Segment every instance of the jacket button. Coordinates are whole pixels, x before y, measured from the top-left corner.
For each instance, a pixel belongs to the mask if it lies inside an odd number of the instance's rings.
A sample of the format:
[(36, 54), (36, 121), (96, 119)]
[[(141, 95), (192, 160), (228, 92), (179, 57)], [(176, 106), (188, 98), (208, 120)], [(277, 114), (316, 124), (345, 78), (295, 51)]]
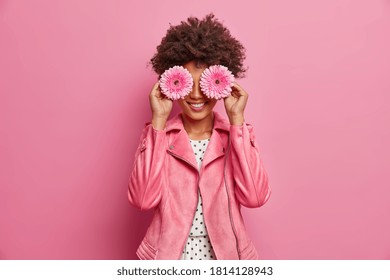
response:
[(169, 148), (171, 150), (175, 149), (174, 148), (174, 145), (170, 145)]

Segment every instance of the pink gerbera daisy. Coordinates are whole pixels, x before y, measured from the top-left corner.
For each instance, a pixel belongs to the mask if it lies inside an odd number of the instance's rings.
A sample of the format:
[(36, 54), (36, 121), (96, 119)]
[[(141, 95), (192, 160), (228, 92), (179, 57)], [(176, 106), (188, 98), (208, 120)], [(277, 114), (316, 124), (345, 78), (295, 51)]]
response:
[(191, 92), (193, 85), (193, 80), (192, 76), (188, 70), (181, 66), (174, 66), (165, 71), (162, 75), (160, 79), (160, 86), (162, 93), (166, 95), (169, 99), (176, 100), (182, 98), (182, 99)]
[(201, 89), (207, 97), (211, 98), (220, 99), (226, 97), (231, 93), (234, 80), (233, 74), (229, 71), (227, 67), (220, 65), (213, 65), (208, 68), (203, 72), (201, 77), (200, 84)]

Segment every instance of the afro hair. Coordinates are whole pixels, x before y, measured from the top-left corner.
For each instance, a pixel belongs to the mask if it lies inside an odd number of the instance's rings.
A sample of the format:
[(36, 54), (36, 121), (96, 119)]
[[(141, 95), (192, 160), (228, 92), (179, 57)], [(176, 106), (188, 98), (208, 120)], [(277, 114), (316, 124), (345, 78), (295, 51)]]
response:
[(170, 25), (166, 35), (162, 40), (159, 46), (157, 46), (157, 51), (150, 61), (155, 72), (160, 75), (167, 69), (176, 65), (183, 65), (188, 62), (193, 61), (204, 64), (208, 66), (219, 64), (228, 67), (235, 77), (243, 77), (246, 70), (243, 65), (245, 57), (245, 49), (241, 43), (231, 35), (229, 30), (220, 22), (216, 19), (213, 13), (207, 15), (201, 20), (195, 17), (189, 17), (187, 21), (183, 21), (178, 25), (174, 26)]

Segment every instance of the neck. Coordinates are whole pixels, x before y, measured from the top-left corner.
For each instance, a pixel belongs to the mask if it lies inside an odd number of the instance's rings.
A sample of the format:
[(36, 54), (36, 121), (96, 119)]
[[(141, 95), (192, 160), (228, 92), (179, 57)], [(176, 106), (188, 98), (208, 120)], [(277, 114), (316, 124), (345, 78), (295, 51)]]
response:
[(183, 114), (182, 117), (184, 129), (185, 129), (190, 138), (190, 139), (197, 140), (205, 139), (210, 137), (212, 132), (214, 119), (214, 112), (203, 119), (199, 120), (194, 120), (189, 118)]

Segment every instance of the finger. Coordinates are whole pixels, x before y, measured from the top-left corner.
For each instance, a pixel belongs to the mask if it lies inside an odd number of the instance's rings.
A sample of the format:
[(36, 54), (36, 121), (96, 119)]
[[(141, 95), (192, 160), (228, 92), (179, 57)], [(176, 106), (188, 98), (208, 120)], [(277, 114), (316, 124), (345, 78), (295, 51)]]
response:
[(159, 84), (161, 83), (157, 82), (153, 85), (152, 90), (152, 92), (157, 91), (159, 88)]
[(151, 90), (151, 92), (153, 92), (157, 91), (157, 90), (159, 87), (159, 82), (156, 82), (153, 86)]
[(245, 94), (240, 91), (237, 89), (233, 89), (230, 95), (232, 98), (236, 99), (245, 98)]
[(234, 82), (232, 88), (234, 89), (232, 90), (238, 92), (238, 94), (239, 96), (244, 95), (244, 96), (247, 95), (246, 91), (236, 82)]
[(232, 94), (229, 95), (223, 98), (223, 100), (225, 104), (230, 101), (230, 100), (235, 98), (236, 97), (232, 96)]
[(236, 82), (234, 82), (232, 88), (239, 91), (244, 91), (242, 87)]
[(152, 95), (159, 98), (165, 97), (164, 96), (161, 91), (160, 89), (159, 82), (155, 83), (152, 89), (151, 94)]

